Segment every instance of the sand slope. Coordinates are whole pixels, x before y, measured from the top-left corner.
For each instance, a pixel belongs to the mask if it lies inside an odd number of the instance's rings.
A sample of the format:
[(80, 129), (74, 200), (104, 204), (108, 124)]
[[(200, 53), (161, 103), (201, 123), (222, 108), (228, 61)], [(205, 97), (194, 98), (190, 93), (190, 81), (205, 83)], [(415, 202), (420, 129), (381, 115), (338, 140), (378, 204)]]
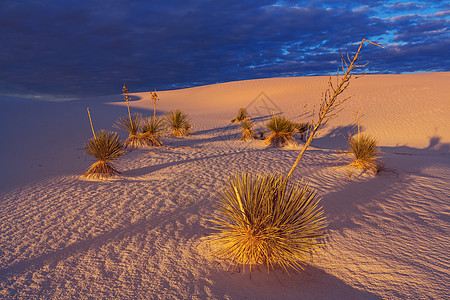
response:
[[(269, 274), (262, 268), (251, 273), (244, 273), (216, 260), (202, 240), (210, 231), (205, 220), (216, 213), (213, 207), (218, 192), (232, 174), (242, 171), (261, 172), (287, 172), (302, 146), (283, 149), (267, 148), (263, 141), (245, 142), (237, 141), (238, 131), (229, 121), (240, 107), (247, 107), (261, 129), (271, 113), (282, 111), (291, 118), (301, 121), (305, 103), (308, 116), (327, 82), (327, 77), (268, 79), (227, 83), (159, 93), (158, 114), (179, 107), (192, 117), (195, 133), (186, 139), (162, 138), (167, 146), (157, 149), (135, 150), (123, 158), (117, 166), (124, 172), (121, 180), (109, 182), (80, 181), (78, 177), (92, 163), (80, 149), (91, 133), (85, 110), (90, 105), (96, 128), (110, 129), (113, 121), (126, 113), (120, 95), (60, 103), (37, 102), (2, 98), (1, 124), (3, 145), (1, 149), (0, 224), (0, 298), (36, 297), (46, 299), (83, 298), (242, 299), (376, 299), (381, 298), (440, 299), (449, 298), (450, 194), (449, 126), (450, 100), (446, 86), (450, 73), (400, 75), (369, 75), (353, 82), (347, 94), (355, 96), (345, 104), (343, 113), (329, 123), (307, 153), (294, 176), (308, 180), (323, 197), (322, 203), (329, 222), (327, 244), (312, 260), (304, 272), (289, 275), (279, 269)], [(346, 157), (335, 150), (344, 149), (347, 137), (355, 130), (354, 111), (359, 111), (363, 130), (379, 139), (387, 169), (378, 176), (355, 173), (350, 182), (345, 168)], [(133, 94), (135, 110), (151, 114), (152, 106), (147, 93)]]

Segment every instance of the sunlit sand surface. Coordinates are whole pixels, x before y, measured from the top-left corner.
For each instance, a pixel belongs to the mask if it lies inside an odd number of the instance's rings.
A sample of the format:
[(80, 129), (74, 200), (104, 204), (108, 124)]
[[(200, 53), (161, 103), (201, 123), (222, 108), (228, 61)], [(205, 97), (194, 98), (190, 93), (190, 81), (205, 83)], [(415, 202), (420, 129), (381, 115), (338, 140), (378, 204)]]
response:
[[(149, 299), (380, 299), (444, 299), (449, 297), (450, 201), (450, 96), (448, 92), (449, 72), (441, 73), (397, 75), (368, 75), (353, 81), (343, 97), (352, 96), (342, 107), (343, 111), (327, 125), (306, 153), (293, 178), (307, 180), (319, 192), (329, 224), (326, 244), (312, 259), (303, 272), (288, 274), (280, 268), (268, 274), (264, 267), (245, 273), (215, 259), (202, 239), (211, 232), (205, 219), (215, 216), (216, 197), (228, 178), (237, 172), (288, 172), (299, 152), (303, 143), (280, 149), (267, 147), (262, 139), (249, 142), (238, 141), (239, 129), (230, 122), (240, 107), (246, 107), (256, 122), (256, 128), (262, 128), (270, 115), (281, 112), (295, 121), (309, 121), (311, 112), (326, 87), (328, 77), (280, 78), (226, 83), (181, 90), (158, 92), (157, 114), (180, 108), (191, 117), (194, 133), (186, 138), (163, 137), (164, 147), (135, 150), (118, 161), (117, 167), (124, 174), (120, 179), (106, 182), (80, 180), (79, 176), (93, 163), (80, 149), (92, 135), (86, 110), (89, 105), (95, 129), (112, 129), (113, 121), (127, 113), (120, 95), (60, 103), (0, 97), (2, 129), (0, 199), (0, 299), (29, 298), (56, 299), (74, 298)], [(346, 165), (350, 158), (336, 150), (345, 150), (348, 137), (355, 132), (355, 112), (360, 116), (361, 130), (378, 139), (386, 169), (376, 176), (355, 171), (350, 181)], [(135, 93), (131, 109), (151, 115), (154, 109), (148, 93)]]

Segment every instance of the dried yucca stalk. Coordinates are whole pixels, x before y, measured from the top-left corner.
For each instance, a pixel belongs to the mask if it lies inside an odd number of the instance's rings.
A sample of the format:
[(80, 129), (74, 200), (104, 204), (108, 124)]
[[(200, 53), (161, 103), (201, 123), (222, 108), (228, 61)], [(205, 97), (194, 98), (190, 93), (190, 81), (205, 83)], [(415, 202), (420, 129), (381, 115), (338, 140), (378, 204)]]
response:
[(159, 98), (156, 92), (156, 88), (154, 92), (150, 92), (150, 96), (153, 103), (154, 112), (153, 113), (153, 118), (157, 119), (156, 118), (156, 104), (159, 100)]
[(287, 176), (288, 180), (291, 177), (295, 169), (309, 146), (314, 139), (316, 134), (320, 127), (324, 125), (339, 112), (338, 108), (346, 101), (351, 98), (349, 97), (339, 100), (339, 96), (349, 87), (350, 81), (354, 76), (353, 71), (358, 68), (366, 66), (368, 64), (358, 65), (355, 63), (358, 61), (363, 44), (367, 42), (379, 47), (384, 48), (379, 45), (363, 38), (355, 55), (352, 60), (347, 54), (347, 60), (342, 59), (342, 71), (345, 73), (341, 76), (337, 75), (335, 84), (334, 85), (331, 79), (331, 74), (328, 83), (328, 88), (322, 95), (317, 121), (312, 123), (308, 138)]
[(303, 183), (289, 184), (287, 178), (282, 175), (274, 175), (254, 176), (250, 174), (242, 174), (232, 178), (220, 195), (218, 208), (221, 215), (213, 221), (216, 232), (210, 236), (210, 241), (215, 249), (215, 254), (221, 258), (244, 267), (249, 265), (250, 271), (253, 266), (262, 264), (266, 266), (268, 270), (273, 269), (276, 264), (286, 269), (290, 267), (299, 271), (308, 260), (311, 254), (321, 243), (326, 225), (322, 209), (319, 205), (319, 199), (315, 191)]

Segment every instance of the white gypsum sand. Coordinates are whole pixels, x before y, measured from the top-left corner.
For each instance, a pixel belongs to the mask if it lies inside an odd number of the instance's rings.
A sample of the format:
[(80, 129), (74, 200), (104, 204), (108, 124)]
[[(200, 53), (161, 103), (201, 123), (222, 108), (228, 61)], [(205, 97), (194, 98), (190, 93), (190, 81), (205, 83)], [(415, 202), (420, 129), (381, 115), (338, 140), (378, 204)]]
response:
[[(163, 137), (164, 147), (134, 150), (118, 161), (117, 168), (123, 172), (122, 179), (105, 182), (83, 181), (78, 177), (94, 162), (80, 149), (92, 135), (85, 107), (90, 107), (94, 128), (111, 130), (115, 119), (128, 113), (121, 95), (57, 103), (0, 97), (2, 130), (0, 197), (0, 298), (33, 298), (52, 299), (79, 298), (154, 298), (239, 299), (243, 298), (294, 299), (449, 298), (449, 274), (450, 218), (449, 189), (450, 99), (447, 90), (450, 72), (439, 73), (396, 75), (368, 75), (352, 82), (345, 95), (355, 95), (343, 105), (344, 110), (324, 128), (295, 171), (292, 179), (305, 178), (319, 192), (329, 223), (327, 245), (316, 254), (303, 272), (287, 274), (280, 268), (268, 274), (264, 267), (245, 273), (211, 257), (210, 249), (201, 241), (211, 232), (205, 220), (215, 214), (216, 196), (231, 175), (242, 171), (287, 173), (298, 155), (302, 143), (279, 149), (269, 147), (261, 140), (246, 142), (237, 140), (240, 135), (237, 124), (229, 123), (241, 107), (246, 107), (255, 121), (255, 129), (261, 128), (276, 108), (295, 121), (301, 121), (304, 103), (309, 111), (318, 104), (329, 77), (281, 78), (233, 82), (158, 93), (157, 115), (179, 108), (188, 114), (193, 124), (193, 134), (185, 138)], [(386, 169), (378, 176), (355, 172), (350, 182), (345, 166), (351, 158), (335, 150), (345, 150), (348, 136), (355, 131), (355, 111), (359, 112), (362, 131), (378, 139)], [(149, 93), (133, 93), (131, 111), (153, 115), (153, 105)]]

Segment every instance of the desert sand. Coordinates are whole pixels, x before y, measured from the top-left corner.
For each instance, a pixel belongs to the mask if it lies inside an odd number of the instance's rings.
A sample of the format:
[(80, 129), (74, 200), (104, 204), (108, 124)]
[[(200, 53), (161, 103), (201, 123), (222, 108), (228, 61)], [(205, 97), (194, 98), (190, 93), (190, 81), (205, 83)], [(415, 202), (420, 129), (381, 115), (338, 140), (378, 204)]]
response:
[[(164, 147), (133, 150), (117, 162), (117, 167), (124, 175), (118, 180), (102, 182), (80, 180), (80, 176), (93, 162), (81, 149), (92, 135), (86, 110), (89, 105), (95, 129), (113, 130), (112, 125), (117, 118), (127, 114), (121, 95), (60, 102), (0, 96), (1, 146), (0, 213), (0, 299), (25, 298), (58, 299), (81, 298), (104, 299), (448, 299), (450, 295), (450, 150), (450, 72), (395, 75), (367, 75), (353, 81), (343, 97), (352, 96), (342, 107), (342, 111), (320, 132), (293, 175), (294, 180), (307, 180), (318, 192), (328, 221), (326, 245), (313, 256), (304, 271), (287, 273), (279, 267), (268, 274), (264, 266), (246, 273), (214, 258), (204, 239), (211, 231), (206, 220), (217, 214), (215, 207), (217, 195), (230, 177), (237, 172), (288, 172), (303, 144), (298, 138), (298, 144), (279, 149), (268, 147), (261, 139), (250, 142), (240, 141), (237, 125), (229, 123), (240, 107), (246, 107), (260, 129), (273, 113), (282, 113), (296, 121), (308, 121), (326, 86), (328, 77), (275, 78), (224, 83), (179, 90), (158, 92), (157, 115), (179, 108), (189, 115), (193, 124), (193, 134), (185, 138), (163, 137)], [(355, 115), (358, 111), (362, 131), (378, 139), (385, 168), (377, 176), (356, 171), (349, 181), (346, 165), (351, 158), (338, 150), (345, 150), (348, 137), (356, 132)], [(149, 92), (132, 94), (132, 111), (152, 115), (153, 108)]]

